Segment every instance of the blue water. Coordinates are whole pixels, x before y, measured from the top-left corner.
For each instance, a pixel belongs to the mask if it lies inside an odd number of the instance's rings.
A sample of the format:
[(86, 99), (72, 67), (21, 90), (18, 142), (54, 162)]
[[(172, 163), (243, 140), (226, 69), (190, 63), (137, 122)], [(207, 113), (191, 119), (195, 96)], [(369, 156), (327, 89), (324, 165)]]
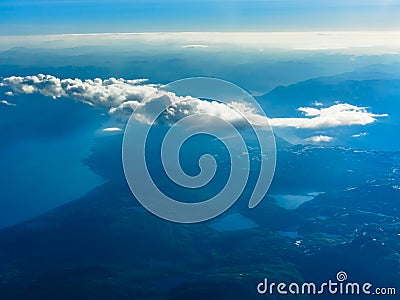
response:
[[(84, 104), (66, 100), (56, 100), (36, 94), (31, 95), (17, 95), (11, 100), (16, 106), (0, 108), (0, 164), (1, 168), (0, 177), (1, 194), (0, 203), (0, 228), (17, 223), (41, 214), (62, 204), (76, 199), (82, 196), (104, 181), (101, 177), (95, 174), (82, 162), (91, 152), (97, 130), (102, 127), (105, 117), (99, 112)], [(0, 89), (1, 93), (5, 91)]]
[(291, 210), (298, 208), (302, 204), (315, 198), (315, 196), (319, 195), (321, 193), (315, 192), (311, 193), (306, 194), (308, 195), (275, 195), (273, 196), (277, 202), (278, 205), (283, 208)]
[(81, 161), (88, 155), (90, 148), (90, 139), (84, 134), (77, 134), (62, 139), (38, 140), (27, 141), (3, 150), (0, 160), (3, 172), (0, 176), (2, 183), (2, 200), (0, 204), (0, 227), (7, 226), (37, 215), (62, 204), (80, 197), (104, 181), (101, 177), (93, 173)]
[(256, 228), (260, 225), (257, 224), (252, 220), (246, 217), (239, 213), (235, 213), (228, 215), (219, 219), (218, 219), (209, 226), (219, 232), (232, 231), (243, 230)]

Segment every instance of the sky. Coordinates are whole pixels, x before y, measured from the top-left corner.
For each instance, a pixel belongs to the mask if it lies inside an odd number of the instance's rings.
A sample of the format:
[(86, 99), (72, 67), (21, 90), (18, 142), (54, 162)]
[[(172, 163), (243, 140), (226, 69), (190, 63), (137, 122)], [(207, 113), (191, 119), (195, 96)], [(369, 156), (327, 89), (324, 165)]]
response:
[(372, 30), (387, 31), (400, 30), (400, 0), (384, 0), (380, 1), (364, 0), (342, 0), (330, 1), (308, 0), (303, 1), (293, 0), (250, 0), (246, 1), (232, 0), (133, 0), (129, 1), (125, 0), (106, 1), (102, 0), (85, 0), (81, 1), (71, 0), (40, 0), (36, 1), (18, 0), (1, 0), (0, 5), (0, 35), (62, 34), (75, 33), (132, 32), (171, 32), (194, 31), (274, 31), (357, 30), (368, 31)]

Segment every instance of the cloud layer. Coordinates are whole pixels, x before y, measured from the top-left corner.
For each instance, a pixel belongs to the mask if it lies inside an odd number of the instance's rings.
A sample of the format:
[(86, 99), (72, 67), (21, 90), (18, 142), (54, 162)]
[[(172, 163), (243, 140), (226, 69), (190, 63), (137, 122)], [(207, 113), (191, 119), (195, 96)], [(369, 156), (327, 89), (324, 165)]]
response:
[(144, 79), (131, 80), (111, 78), (104, 80), (99, 78), (82, 80), (77, 78), (73, 79), (69, 78), (65, 79), (60, 79), (51, 75), (37, 74), (39, 75), (27, 76), (23, 77), (19, 76), (13, 76), (3, 79), (1, 85), (10, 87), (11, 91), (5, 93), (10, 96), (14, 94), (28, 94), (39, 93), (44, 96), (52, 97), (54, 99), (62, 97), (67, 97), (96, 106), (104, 108), (116, 107), (127, 101), (140, 101), (158, 90), (157, 85), (148, 84), (144, 85), (142, 84), (148, 80)]
[(375, 122), (378, 117), (382, 117), (389, 116), (386, 114), (375, 114), (368, 112), (366, 108), (344, 103), (340, 103), (329, 107), (323, 108), (301, 107), (298, 110), (302, 112), (305, 116), (305, 118), (279, 118), (271, 119), (271, 125), (274, 127), (284, 127), (307, 128), (313, 129), (343, 126), (362, 125), (366, 125)]
[(329, 142), (333, 140), (333, 137), (321, 135), (317, 136), (313, 136), (305, 139), (305, 141), (309, 142), (318, 143), (325, 142)]
[[(178, 96), (173, 93), (162, 90), (159, 85), (150, 84), (146, 84), (146, 79), (127, 80), (122, 78), (111, 78), (104, 80), (99, 78), (83, 80), (77, 78), (60, 79), (51, 75), (38, 74), (31, 76), (11, 76), (2, 80), (1, 85), (8, 87), (12, 90), (5, 93), (9, 96), (19, 94), (31, 94), (36, 93), (56, 99), (63, 97), (69, 98), (86, 103), (93, 106), (107, 109), (110, 114), (123, 118), (128, 118), (136, 109), (136, 118), (144, 122), (150, 122), (154, 117), (155, 112), (159, 110), (159, 107), (169, 107), (162, 115), (164, 121), (168, 123), (188, 115), (195, 114), (205, 114), (219, 117), (231, 122), (243, 122), (243, 116), (232, 108), (234, 106), (240, 111), (247, 112), (251, 118), (255, 120), (260, 116), (254, 113), (245, 106), (241, 107), (239, 103), (233, 102), (231, 107), (227, 105), (214, 101), (211, 102), (188, 96), (184, 97)], [(264, 124), (268, 121), (262, 116)]]
[(243, 122), (243, 114), (253, 126), (265, 126), (269, 124), (273, 127), (288, 127), (312, 129), (357, 125), (365, 125), (375, 122), (377, 118), (387, 116), (386, 114), (372, 114), (366, 108), (344, 103), (338, 103), (329, 107), (301, 107), (297, 110), (303, 113), (304, 117), (294, 118), (276, 118), (268, 119), (246, 104), (232, 101), (230, 106), (216, 101), (207, 101), (188, 96), (184, 97), (178, 96), (173, 93), (162, 90), (160, 85), (148, 84), (146, 79), (129, 80), (121, 78), (111, 78), (104, 80), (99, 78), (82, 80), (77, 78), (61, 79), (51, 75), (38, 74), (31, 76), (13, 76), (3, 79), (0, 85), (11, 89), (5, 94), (9, 96), (20, 94), (31, 94), (36, 93), (56, 99), (66, 97), (108, 110), (111, 115), (127, 119), (135, 109), (137, 119), (144, 122), (150, 122), (154, 117), (155, 112), (161, 107), (168, 107), (161, 116), (166, 123), (173, 123), (185, 116), (193, 114), (205, 114), (219, 117), (230, 122)]

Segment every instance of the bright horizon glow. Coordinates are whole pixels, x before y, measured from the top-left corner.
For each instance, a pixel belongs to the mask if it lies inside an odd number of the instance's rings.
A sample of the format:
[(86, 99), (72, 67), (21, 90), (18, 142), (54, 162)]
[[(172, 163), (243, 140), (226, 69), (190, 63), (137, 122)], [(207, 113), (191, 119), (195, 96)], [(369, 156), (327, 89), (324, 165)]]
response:
[(137, 42), (137, 46), (144, 45), (151, 47), (167, 43), (184, 51), (210, 51), (214, 49), (235, 47), (239, 49), (254, 49), (261, 51), (272, 49), (303, 50), (335, 50), (343, 53), (384, 54), (400, 54), (400, 31), (328, 31), (302, 32), (297, 32), (166, 32), (112, 33), (91, 33), (43, 35), (9, 36), (0, 36), (0, 50), (15, 47), (50, 48), (64, 48), (80, 46), (131, 46), (132, 41)]

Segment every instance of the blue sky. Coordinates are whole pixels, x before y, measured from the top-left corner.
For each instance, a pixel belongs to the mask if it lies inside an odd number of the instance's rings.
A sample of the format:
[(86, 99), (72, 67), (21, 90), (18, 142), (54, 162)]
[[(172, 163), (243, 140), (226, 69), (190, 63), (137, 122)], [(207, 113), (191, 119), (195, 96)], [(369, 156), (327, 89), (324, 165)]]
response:
[(0, 4), (0, 35), (75, 33), (130, 32), (178, 31), (301, 31), (324, 30), (400, 30), (400, 22), (398, 16), (400, 12), (400, 1), (388, 0), (377, 1), (365, 0), (348, 0), (326, 1), (310, 0), (302, 1), (288, 0), (272, 1), (252, 0), (248, 1), (230, 0), (135, 0), (131, 1), (121, 0), (112, 1), (92, 0), (77, 1), (73, 0), (41, 0), (37, 1), (17, 0), (2, 0)]

